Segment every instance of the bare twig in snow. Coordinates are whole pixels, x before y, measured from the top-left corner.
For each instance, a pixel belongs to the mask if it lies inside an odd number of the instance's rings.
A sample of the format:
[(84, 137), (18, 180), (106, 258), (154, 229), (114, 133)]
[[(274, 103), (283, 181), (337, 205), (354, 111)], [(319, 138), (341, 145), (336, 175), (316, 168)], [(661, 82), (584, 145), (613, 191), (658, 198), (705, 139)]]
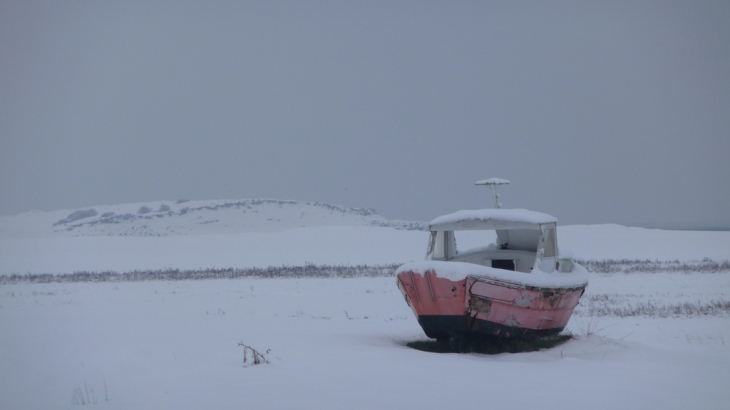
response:
[(252, 364), (256, 365), (264, 363), (268, 364), (269, 363), (264, 354), (270, 354), (271, 349), (269, 349), (263, 354), (258, 351), (250, 346), (246, 345), (241, 341), (237, 345), (244, 348), (243, 361), (244, 367), (248, 361), (248, 353), (250, 350), (252, 357)]

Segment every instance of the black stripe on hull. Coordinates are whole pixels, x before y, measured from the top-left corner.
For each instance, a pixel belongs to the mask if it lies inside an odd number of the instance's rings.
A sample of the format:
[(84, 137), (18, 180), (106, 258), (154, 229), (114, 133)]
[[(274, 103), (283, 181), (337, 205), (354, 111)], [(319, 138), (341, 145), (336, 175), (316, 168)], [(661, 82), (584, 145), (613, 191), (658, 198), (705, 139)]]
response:
[(565, 328), (537, 329), (531, 329), (516, 327), (512, 327), (478, 319), (471, 319), (465, 315), (423, 315), (418, 317), (418, 321), (421, 326), (428, 337), (440, 340), (447, 340), (454, 336), (489, 336), (503, 338), (533, 338), (544, 337), (560, 333)]

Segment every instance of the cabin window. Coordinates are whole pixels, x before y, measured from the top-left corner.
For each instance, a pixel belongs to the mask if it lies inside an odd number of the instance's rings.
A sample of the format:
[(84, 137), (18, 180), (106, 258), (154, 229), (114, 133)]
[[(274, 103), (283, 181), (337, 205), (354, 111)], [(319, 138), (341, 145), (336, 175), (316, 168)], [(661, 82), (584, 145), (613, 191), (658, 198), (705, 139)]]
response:
[(445, 259), (444, 234), (443, 230), (436, 233), (434, 241), (432, 257), (434, 259)]
[(497, 230), (498, 243), (502, 248), (507, 249), (533, 251), (533, 252), (537, 251), (540, 239), (541, 231), (536, 229), (511, 229), (509, 230)]
[(515, 271), (515, 260), (511, 259), (493, 259), (491, 262), (491, 267), (494, 268)]
[[(457, 255), (471, 251), (475, 249), (482, 249), (498, 240), (496, 233), (498, 231), (490, 230), (463, 230), (461, 231), (453, 231), (455, 243), (456, 243), (456, 253)], [(536, 243), (538, 240), (540, 231), (536, 230), (537, 234)]]
[(431, 259), (443, 260), (447, 260), (454, 257), (456, 254), (456, 246), (453, 231), (437, 231), (433, 237), (433, 244), (432, 248)]
[(557, 247), (556, 230), (554, 226), (550, 227), (545, 227), (543, 233), (545, 239), (544, 246), (544, 250), (543, 257), (549, 258), (550, 257), (555, 257), (557, 253)]
[(437, 233), (433, 230), (429, 239), (427, 251), (426, 253), (427, 257), (430, 256), (432, 257), (434, 249), (435, 238)]

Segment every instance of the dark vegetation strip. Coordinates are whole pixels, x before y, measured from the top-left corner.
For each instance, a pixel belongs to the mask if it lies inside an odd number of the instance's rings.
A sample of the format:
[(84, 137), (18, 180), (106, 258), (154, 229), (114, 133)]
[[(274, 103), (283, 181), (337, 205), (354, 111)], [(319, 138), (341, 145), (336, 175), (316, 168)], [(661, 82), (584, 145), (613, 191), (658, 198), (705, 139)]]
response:
[(720, 300), (714, 300), (707, 302), (695, 302), (663, 303), (651, 300), (625, 303), (619, 295), (593, 295), (588, 297), (587, 301), (581, 300), (581, 306), (575, 311), (579, 316), (602, 317), (612, 316), (617, 317), (631, 317), (640, 316), (654, 318), (667, 318), (711, 316), (722, 316), (730, 314), (730, 301)]
[(0, 276), (0, 284), (31, 283), (99, 282), (133, 282), (162, 280), (166, 281), (253, 278), (348, 278), (371, 277), (392, 277), (400, 264), (378, 265), (321, 265), (307, 264), (302, 266), (287, 266), (260, 268), (238, 268), (216, 269), (183, 270), (175, 269), (153, 270), (141, 270), (119, 273), (113, 271), (95, 272), (76, 272), (68, 274), (16, 274)]
[(722, 260), (718, 261), (707, 258), (701, 260), (689, 261), (678, 261), (680, 260), (669, 261), (629, 259), (618, 259), (588, 260), (576, 259), (575, 261), (585, 267), (589, 272), (606, 274), (623, 273), (725, 273), (730, 272), (730, 260)]
[[(264, 268), (234, 268), (183, 270), (179, 269), (141, 270), (119, 273), (114, 271), (92, 272), (84, 271), (65, 274), (22, 274), (0, 275), (0, 284), (31, 283), (98, 282), (129, 282), (159, 280), (192, 280), (256, 278), (333, 278), (380, 277), (392, 277), (400, 264), (370, 265), (323, 265), (307, 264), (300, 266), (271, 266)], [(619, 260), (575, 260), (591, 272), (605, 274), (636, 273), (730, 273), (730, 260), (717, 261), (706, 258), (700, 261), (683, 261)]]

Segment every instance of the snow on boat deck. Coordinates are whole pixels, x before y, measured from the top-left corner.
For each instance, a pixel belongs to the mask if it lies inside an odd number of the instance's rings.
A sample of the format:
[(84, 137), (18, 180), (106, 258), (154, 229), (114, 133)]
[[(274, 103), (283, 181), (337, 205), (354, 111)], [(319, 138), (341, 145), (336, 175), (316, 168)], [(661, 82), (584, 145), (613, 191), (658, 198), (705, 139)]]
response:
[(589, 274), (580, 264), (574, 264), (574, 272), (567, 273), (555, 272), (549, 273), (537, 270), (527, 273), (498, 269), (475, 264), (460, 262), (432, 261), (406, 263), (397, 270), (396, 274), (411, 271), (422, 275), (428, 271), (433, 271), (438, 277), (455, 281), (460, 281), (471, 275), (480, 276), (534, 287), (553, 288), (570, 288), (583, 286), (588, 282)]

